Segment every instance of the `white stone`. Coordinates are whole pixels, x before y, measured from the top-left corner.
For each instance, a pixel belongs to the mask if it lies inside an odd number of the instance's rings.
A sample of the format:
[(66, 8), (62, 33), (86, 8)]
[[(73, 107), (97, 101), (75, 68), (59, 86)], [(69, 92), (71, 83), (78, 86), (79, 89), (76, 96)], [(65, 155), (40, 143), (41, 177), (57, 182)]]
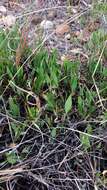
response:
[(72, 39), (71, 38), (70, 32), (69, 34), (68, 34), (64, 37), (68, 40)]
[(75, 15), (77, 12), (77, 10), (73, 8), (72, 11)]
[(53, 22), (48, 20), (43, 20), (40, 25), (42, 29), (47, 30), (48, 29), (52, 29), (54, 26)]
[(0, 13), (6, 14), (7, 10), (4, 6), (0, 6)]
[(9, 27), (14, 25), (16, 21), (16, 17), (12, 15), (7, 15), (9, 16), (3, 17), (3, 24)]

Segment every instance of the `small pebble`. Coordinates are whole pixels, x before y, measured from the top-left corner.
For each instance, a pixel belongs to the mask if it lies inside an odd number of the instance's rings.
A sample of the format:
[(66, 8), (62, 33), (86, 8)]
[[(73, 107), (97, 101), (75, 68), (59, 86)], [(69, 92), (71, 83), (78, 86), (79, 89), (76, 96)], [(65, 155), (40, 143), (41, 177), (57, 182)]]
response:
[(48, 15), (48, 19), (52, 20), (57, 17), (57, 11), (55, 10), (53, 11), (49, 11)]
[(56, 27), (56, 34), (59, 35), (64, 35), (66, 33), (70, 32), (70, 28), (68, 24), (64, 23), (66, 24), (61, 24)]
[(2, 20), (4, 25), (10, 27), (14, 25), (16, 21), (16, 17), (12, 15), (8, 15), (2, 18)]
[(54, 26), (53, 22), (48, 20), (43, 20), (40, 25), (42, 29), (46, 29), (44, 30), (48, 29), (52, 29)]
[(33, 23), (31, 24), (37, 25), (41, 23), (42, 19), (40, 16), (36, 16), (34, 17), (33, 17), (31, 21)]
[(77, 10), (73, 8), (72, 11), (75, 15), (77, 12)]
[(70, 40), (71, 38), (71, 37), (70, 33), (66, 35), (65, 38), (65, 39)]
[(0, 6), (0, 13), (6, 14), (7, 10), (4, 6)]

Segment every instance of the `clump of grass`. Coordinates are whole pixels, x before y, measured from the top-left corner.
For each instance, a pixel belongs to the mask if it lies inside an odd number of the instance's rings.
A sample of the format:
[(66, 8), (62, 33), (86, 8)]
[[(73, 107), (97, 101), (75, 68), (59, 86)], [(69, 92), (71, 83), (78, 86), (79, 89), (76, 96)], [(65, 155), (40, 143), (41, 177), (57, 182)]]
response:
[[(74, 113), (74, 109), (78, 119), (85, 118), (94, 118), (94, 115), (97, 109), (100, 109), (95, 105), (98, 100), (97, 93), (93, 83), (92, 75), (97, 64), (98, 60), (98, 56), (94, 54), (90, 59), (88, 64), (86, 64), (85, 73), (83, 70), (79, 61), (79, 60), (73, 62), (65, 60), (62, 66), (58, 64), (57, 54), (56, 50), (49, 54), (46, 50), (42, 49), (37, 54), (33, 55), (31, 60), (23, 67), (21, 67), (24, 61), (18, 65), (15, 61), (15, 53), (10, 49), (8, 47), (7, 40), (5, 43), (5, 34), (1, 31), (0, 41), (4, 43), (0, 51), (1, 62), (0, 66), (1, 84), (0, 89), (1, 95), (5, 90), (6, 86), (11, 80), (9, 87), (4, 94), (3, 97), (6, 101), (6, 108), (10, 114), (14, 117), (19, 117), (19, 118), (24, 116), (23, 120), (30, 119), (42, 118), (42, 116), (45, 120), (42, 110), (45, 110), (46, 121), (49, 113), (51, 113), (52, 121), (57, 117), (63, 117), (69, 119)], [(96, 70), (95, 77), (96, 83), (98, 88), (101, 93), (102, 98), (105, 98), (107, 93), (106, 86), (107, 68), (102, 65), (100, 62)], [(96, 48), (100, 47), (103, 45), (101, 37), (98, 32), (94, 32), (92, 37), (87, 47), (91, 49), (95, 46), (94, 51), (95, 49), (96, 54), (98, 53)], [(10, 46), (18, 47), (18, 40), (17, 45), (11, 42)], [(19, 70), (15, 78), (11, 81), (15, 74)], [(23, 115), (21, 110), (25, 110)], [(10, 35), (14, 36), (14, 32)], [(26, 57), (28, 55), (22, 55)], [(27, 50), (30, 52), (32, 50)], [(100, 49), (99, 52), (100, 55)]]
[[(78, 135), (79, 139), (82, 144), (82, 149), (86, 152), (91, 150), (91, 146), (93, 143), (94, 132), (97, 125), (93, 121), (98, 121), (97, 129), (99, 130), (99, 122), (105, 128), (105, 121), (107, 117), (107, 105), (106, 101), (107, 91), (106, 85), (107, 77), (107, 68), (102, 63), (106, 58), (106, 47), (103, 52), (100, 61), (99, 58), (102, 49), (105, 42), (105, 38), (102, 31), (96, 32), (93, 33), (91, 39), (86, 46), (88, 52), (94, 47), (94, 51), (89, 60), (83, 67), (79, 59), (73, 61), (65, 60), (62, 65), (58, 64), (57, 50), (53, 50), (50, 54), (46, 49), (43, 48), (33, 55), (30, 60), (23, 65), (24, 62), (32, 51), (28, 46), (26, 50), (21, 56), (17, 65), (16, 55), (16, 51), (20, 43), (20, 34), (13, 30), (9, 35), (9, 41), (5, 40), (7, 34), (1, 31), (0, 36), (0, 40), (2, 45), (0, 48), (0, 77), (1, 81), (0, 85), (1, 103), (0, 110), (1, 114), (5, 116), (7, 122), (6, 126), (7, 126), (6, 130), (3, 129), (5, 134), (10, 133), (9, 141), (5, 142), (10, 146), (13, 142), (15, 147), (20, 143), (26, 134), (30, 136), (33, 134), (27, 133), (27, 129), (32, 128), (37, 128), (46, 132), (48, 126), (50, 132), (49, 134), (53, 139), (60, 138), (60, 129), (65, 132), (70, 123), (77, 123), (83, 121), (92, 121), (94, 124), (92, 125), (87, 122)], [(19, 162), (27, 157), (29, 150), (29, 146), (23, 147), (17, 151), (10, 151), (10, 150), (3, 154), (3, 163), (7, 163), (13, 165)], [(12, 40), (16, 37), (16, 41)], [(104, 107), (101, 107), (102, 103)]]

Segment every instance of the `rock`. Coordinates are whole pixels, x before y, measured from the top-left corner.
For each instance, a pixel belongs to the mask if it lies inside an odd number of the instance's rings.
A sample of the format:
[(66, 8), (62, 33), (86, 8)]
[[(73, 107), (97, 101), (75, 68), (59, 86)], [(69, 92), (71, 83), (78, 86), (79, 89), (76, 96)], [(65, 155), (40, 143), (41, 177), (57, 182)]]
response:
[(72, 11), (75, 15), (77, 13), (77, 9), (73, 8), (72, 7)]
[(54, 25), (52, 21), (47, 20), (43, 20), (40, 25), (42, 29), (46, 30), (49, 29), (53, 29)]
[(56, 30), (56, 34), (59, 35), (64, 35), (66, 33), (70, 32), (70, 28), (68, 24), (62, 24), (58, 26), (57, 26)]
[(75, 37), (79, 37), (81, 35), (81, 31), (75, 31), (74, 35)]
[(8, 15), (2, 18), (2, 20), (4, 25), (10, 27), (14, 25), (16, 21), (16, 17), (12, 15)]
[(32, 18), (31, 23), (35, 25), (37, 25), (41, 23), (42, 19), (40, 16), (36, 16)]
[(0, 6), (0, 13), (5, 14), (6, 14), (7, 10), (5, 7), (6, 6)]
[(56, 16), (57, 18), (57, 11), (56, 10), (52, 10), (48, 12), (48, 19), (51, 20), (53, 20)]
[(70, 40), (71, 38), (71, 36), (69, 32), (65, 37), (65, 39)]

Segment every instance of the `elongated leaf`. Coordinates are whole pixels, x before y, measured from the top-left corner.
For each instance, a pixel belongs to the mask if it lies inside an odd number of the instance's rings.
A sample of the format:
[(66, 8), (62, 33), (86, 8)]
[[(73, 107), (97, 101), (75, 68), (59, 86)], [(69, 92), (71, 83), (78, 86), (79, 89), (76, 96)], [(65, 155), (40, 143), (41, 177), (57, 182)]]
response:
[(18, 103), (16, 103), (14, 99), (11, 97), (9, 99), (9, 103), (10, 113), (14, 116), (20, 116), (20, 111)]
[(7, 69), (7, 73), (10, 79), (14, 76), (13, 75), (8, 66)]
[(89, 147), (90, 149), (90, 137), (84, 134), (81, 134), (80, 136), (81, 142), (85, 150), (86, 148), (86, 151)]
[(51, 135), (54, 139), (56, 136), (56, 128), (53, 128), (51, 132)]
[(78, 98), (78, 110), (81, 115), (83, 112), (83, 101), (80, 95)]
[(71, 79), (72, 91), (74, 93), (77, 87), (78, 81), (77, 82), (77, 77), (74, 77)]
[(72, 96), (70, 94), (65, 103), (65, 109), (66, 115), (72, 108)]

